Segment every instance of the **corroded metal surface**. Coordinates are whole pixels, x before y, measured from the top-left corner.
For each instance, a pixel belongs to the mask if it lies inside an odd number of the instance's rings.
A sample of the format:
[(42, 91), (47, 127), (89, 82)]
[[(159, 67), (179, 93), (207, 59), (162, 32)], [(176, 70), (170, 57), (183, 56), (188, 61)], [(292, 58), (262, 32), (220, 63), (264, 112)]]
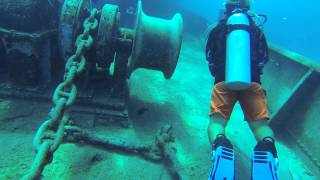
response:
[[(9, 75), (9, 78), (15, 82), (21, 84), (27, 84), (46, 83), (52, 80), (51, 73), (50, 75), (51, 67), (51, 61), (54, 57), (55, 52), (56, 48), (52, 47), (55, 41), (54, 36), (58, 34), (56, 29), (47, 30), (36, 32), (29, 33), (10, 29), (0, 28), (0, 40), (4, 46), (3, 49), (5, 56), (2, 63), (3, 66), (7, 66), (7, 70)], [(56, 70), (52, 70), (53, 73)]]
[(66, 0), (63, 5), (60, 16), (59, 29), (59, 42), (61, 54), (61, 57), (65, 60), (73, 53), (74, 49), (74, 44), (77, 36), (80, 32), (84, 18), (89, 12), (91, 8), (91, 4), (89, 0)]
[(50, 6), (47, 1), (33, 0), (4, 0), (0, 2), (0, 40), (4, 47), (4, 56), (2, 61), (2, 65), (7, 67), (11, 79), (17, 83), (22, 84), (28, 84), (47, 83), (52, 80), (50, 72), (51, 70), (51, 61), (54, 57), (56, 48), (52, 47), (55, 43), (56, 28), (57, 16), (57, 9)]
[(84, 28), (83, 33), (79, 35), (75, 44), (76, 48), (76, 53), (67, 60), (73, 63), (66, 64), (65, 73), (65, 77), (64, 81), (59, 84), (55, 90), (53, 94), (52, 100), (54, 104), (48, 116), (48, 119), (43, 122), (40, 126), (37, 132), (33, 141), (33, 147), (36, 153), (36, 155), (32, 164), (30, 170), (23, 179), (29, 180), (37, 179), (41, 177), (42, 172), (47, 165), (51, 163), (54, 154), (61, 144), (63, 139), (65, 130), (65, 126), (69, 123), (69, 118), (65, 114), (67, 110), (75, 103), (76, 98), (78, 94), (77, 87), (75, 84), (75, 80), (85, 71), (86, 58), (84, 57), (84, 53), (89, 50), (92, 46), (93, 42), (91, 34), (97, 27), (97, 22), (96, 18), (98, 10), (96, 9), (92, 9), (89, 17), (85, 20), (83, 24)]
[(36, 42), (40, 41), (47, 38), (51, 37), (55, 35), (57, 35), (58, 30), (56, 29), (48, 30), (40, 32), (34, 33), (28, 33), (20, 31), (12, 30), (10, 29), (0, 28), (0, 35), (5, 37), (8, 38), (18, 40), (25, 39), (23, 40), (28, 40)]
[(38, 0), (0, 0), (0, 27), (30, 32), (30, 31), (48, 29), (46, 28), (51, 27), (52, 21), (54, 21), (56, 10), (49, 5), (48, 1)]
[(119, 25), (120, 16), (119, 7), (115, 5), (106, 4), (103, 8), (101, 12), (100, 23), (99, 23), (97, 39), (97, 43), (96, 47), (97, 51), (97, 60), (98, 64), (102, 67), (105, 67), (109, 69), (111, 62), (113, 62), (115, 54), (116, 48), (116, 40), (118, 35)]
[(143, 12), (142, 5), (141, 1), (139, 1), (137, 11), (136, 23), (135, 28), (135, 33), (132, 52), (131, 59), (130, 57), (128, 70), (130, 75), (136, 68), (143, 68), (162, 71), (166, 79), (170, 79), (175, 70), (178, 60), (180, 53), (182, 42), (182, 36), (183, 22), (181, 14), (176, 14), (171, 20), (167, 20), (148, 16)]
[[(73, 117), (76, 117), (76, 119), (81, 119), (90, 117), (91, 119), (95, 119), (102, 122), (106, 122), (118, 124), (126, 126), (128, 119), (128, 115), (126, 107), (126, 103), (124, 99), (114, 98), (109, 96), (105, 96), (105, 92), (98, 91), (92, 87), (93, 88), (85, 91), (81, 90), (78, 97), (75, 106), (69, 110)], [(2, 82), (0, 85), (0, 97), (4, 99), (18, 99), (26, 101), (37, 102), (51, 102), (51, 96), (53, 92), (53, 88), (43, 87), (21, 87), (12, 85), (8, 82)]]

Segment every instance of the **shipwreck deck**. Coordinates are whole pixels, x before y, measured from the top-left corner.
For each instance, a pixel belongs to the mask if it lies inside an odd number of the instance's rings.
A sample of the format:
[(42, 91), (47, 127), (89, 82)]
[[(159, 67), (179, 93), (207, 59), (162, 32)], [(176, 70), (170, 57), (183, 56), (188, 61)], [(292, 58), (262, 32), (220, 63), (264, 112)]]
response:
[[(74, 119), (75, 123), (84, 127), (93, 133), (115, 139), (123, 139), (135, 144), (153, 143), (155, 133), (165, 124), (171, 124), (176, 138), (175, 145), (179, 162), (183, 165), (186, 175), (193, 180), (207, 179), (210, 166), (210, 148), (207, 138), (206, 130), (208, 123), (209, 100), (213, 82), (207, 67), (202, 50), (197, 46), (198, 42), (189, 39), (184, 44), (177, 69), (172, 79), (168, 81), (164, 80), (161, 73), (141, 70), (133, 74), (129, 82), (130, 94), (128, 105), (130, 128), (124, 128), (115, 123), (108, 123), (89, 113), (83, 113), (81, 119)], [(272, 119), (271, 124), (275, 131), (278, 138), (277, 144), (280, 161), (280, 168), (279, 173), (280, 179), (301, 179), (305, 180), (318, 179), (320, 175), (320, 169), (318, 156), (320, 147), (316, 137), (320, 134), (319, 114), (318, 110), (320, 99), (319, 67), (304, 57), (272, 46), (271, 50), (272, 60), (266, 67), (263, 82), (268, 98)], [(164, 179), (171, 179), (164, 165), (148, 161), (138, 156), (91, 147), (84, 144), (62, 144), (54, 156), (53, 162), (44, 169), (44, 179)], [(32, 148), (32, 141), (37, 129), (46, 118), (51, 106), (49, 99), (45, 97), (41, 100), (16, 98), (0, 98), (0, 179), (19, 179), (28, 171), (34, 157), (34, 152)], [(255, 144), (254, 138), (243, 118), (240, 107), (237, 103), (227, 128), (227, 134), (235, 145), (237, 153), (236, 170), (238, 180), (246, 180), (250, 178), (250, 171), (252, 150)]]

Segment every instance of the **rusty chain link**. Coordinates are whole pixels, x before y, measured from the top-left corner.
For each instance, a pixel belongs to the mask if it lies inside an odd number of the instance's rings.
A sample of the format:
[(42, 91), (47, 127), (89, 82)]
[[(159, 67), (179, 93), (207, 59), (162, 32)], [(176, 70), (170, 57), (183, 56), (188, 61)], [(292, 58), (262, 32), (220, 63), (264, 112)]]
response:
[(33, 146), (36, 152), (36, 156), (34, 160), (31, 168), (29, 172), (23, 179), (30, 180), (39, 179), (43, 170), (45, 166), (51, 162), (53, 157), (53, 153), (57, 150), (59, 146), (62, 142), (64, 134), (64, 127), (68, 122), (68, 118), (64, 114), (65, 110), (74, 104), (77, 96), (77, 88), (74, 82), (78, 75), (84, 72), (86, 65), (87, 61), (84, 55), (85, 51), (91, 48), (93, 44), (93, 37), (89, 34), (98, 27), (98, 21), (96, 18), (99, 13), (95, 8), (91, 10), (90, 15), (83, 23), (83, 33), (79, 35), (75, 43), (76, 50), (74, 55), (68, 58), (65, 69), (64, 81), (58, 85), (53, 94), (53, 100), (54, 106), (49, 114), (49, 119), (44, 122), (40, 127), (37, 132), (33, 142)]

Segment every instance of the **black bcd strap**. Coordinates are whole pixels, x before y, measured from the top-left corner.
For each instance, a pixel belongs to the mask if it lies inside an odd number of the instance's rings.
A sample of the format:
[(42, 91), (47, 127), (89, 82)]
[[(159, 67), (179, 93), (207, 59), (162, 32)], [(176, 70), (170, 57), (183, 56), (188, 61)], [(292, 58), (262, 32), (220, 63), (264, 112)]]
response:
[(236, 24), (232, 25), (227, 25), (227, 32), (228, 34), (235, 30), (244, 30), (249, 32), (250, 34), (252, 31), (252, 29), (250, 25)]

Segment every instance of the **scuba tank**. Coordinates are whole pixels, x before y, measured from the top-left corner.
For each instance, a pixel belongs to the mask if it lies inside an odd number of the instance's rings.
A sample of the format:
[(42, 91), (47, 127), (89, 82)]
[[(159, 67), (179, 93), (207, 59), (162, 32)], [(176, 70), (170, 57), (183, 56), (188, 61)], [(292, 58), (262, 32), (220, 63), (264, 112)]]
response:
[(251, 83), (251, 48), (250, 43), (251, 45), (250, 34), (250, 21), (248, 16), (245, 11), (244, 11), (239, 8), (234, 10), (232, 14), (227, 18), (228, 32), (226, 42), (226, 84), (229, 89), (234, 90), (244, 90), (250, 87)]

